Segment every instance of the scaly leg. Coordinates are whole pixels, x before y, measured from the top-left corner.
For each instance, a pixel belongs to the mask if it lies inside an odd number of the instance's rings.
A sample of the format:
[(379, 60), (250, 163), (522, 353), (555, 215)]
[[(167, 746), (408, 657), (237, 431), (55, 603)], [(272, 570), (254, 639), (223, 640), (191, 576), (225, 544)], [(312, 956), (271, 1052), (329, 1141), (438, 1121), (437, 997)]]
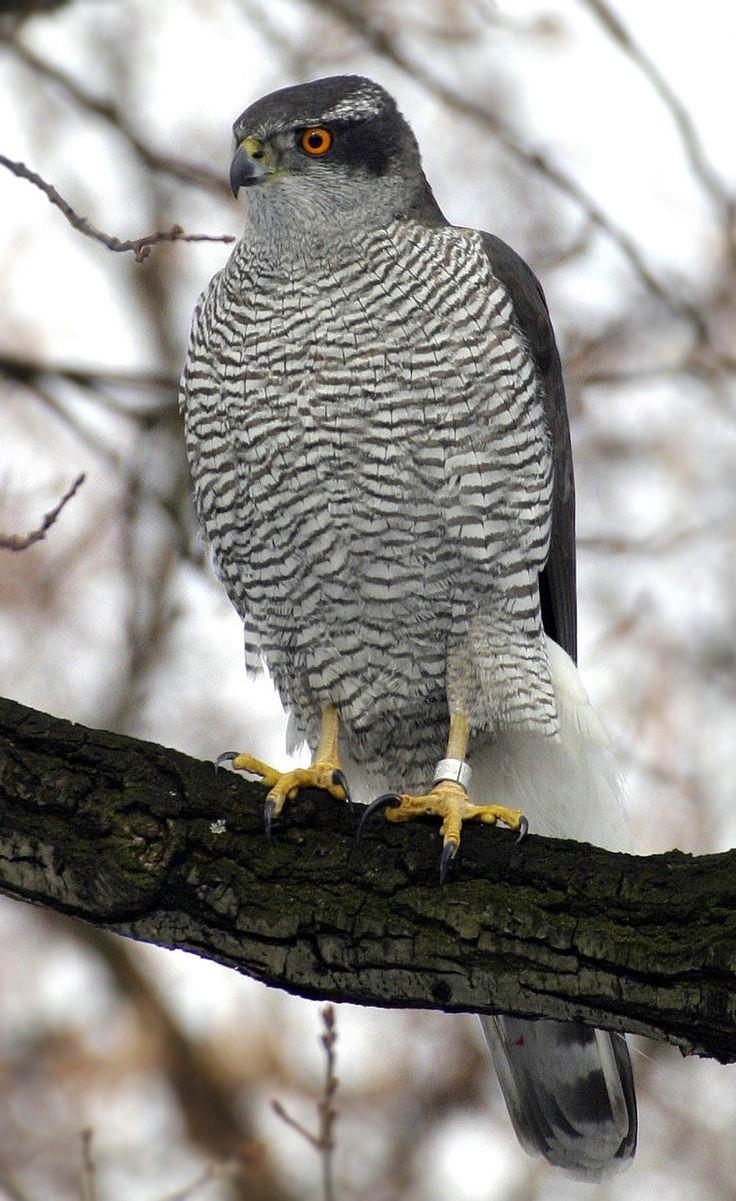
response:
[(272, 821), (279, 817), (286, 801), (294, 799), (300, 790), (309, 787), (326, 791), (340, 800), (350, 800), (348, 785), (339, 763), (338, 741), (339, 737), (339, 718), (335, 705), (328, 703), (323, 706), (319, 741), (313, 755), (310, 767), (281, 772), (250, 755), (228, 752), (218, 758), (218, 764), (229, 760), (234, 769), (258, 776), (269, 789), (264, 808), (264, 820), (267, 833), (270, 833)]
[(443, 848), (440, 865), (440, 880), (444, 881), (449, 864), (455, 856), (460, 844), (462, 823), (470, 819), (494, 825), (499, 820), (524, 837), (529, 826), (521, 811), (496, 805), (476, 805), (469, 800), (467, 791), (472, 773), (465, 759), (469, 735), (468, 721), (464, 714), (456, 713), (451, 716), (450, 728), (445, 758), (438, 762), (431, 791), (424, 795), (389, 794), (380, 798), (371, 805), (365, 816), (376, 807), (384, 807), (386, 819), (395, 822), (408, 821), (420, 816), (440, 816), (443, 820), (439, 831), (443, 836)]

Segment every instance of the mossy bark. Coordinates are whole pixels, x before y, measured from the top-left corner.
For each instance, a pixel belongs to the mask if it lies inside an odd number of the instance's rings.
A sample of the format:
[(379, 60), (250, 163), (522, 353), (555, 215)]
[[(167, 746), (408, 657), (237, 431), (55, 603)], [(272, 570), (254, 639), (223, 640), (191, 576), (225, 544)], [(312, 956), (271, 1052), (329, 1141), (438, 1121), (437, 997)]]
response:
[(584, 844), (530, 836), (518, 846), (508, 831), (466, 826), (460, 855), (445, 886), (438, 885), (439, 843), (435, 824), (412, 823), (398, 827), (377, 817), (356, 843), (357, 815), (328, 796), (306, 793), (289, 806), (287, 819), (268, 841), (262, 827), (263, 790), (229, 772), (153, 744), (83, 727), (0, 700), (0, 891), (17, 899), (46, 906), (136, 939), (189, 950), (301, 995), (377, 1005), (512, 1013), (529, 1017), (577, 1018), (599, 1026), (640, 1033), (725, 1062), (736, 1061), (736, 852), (696, 857), (677, 852), (645, 858), (615, 854)]

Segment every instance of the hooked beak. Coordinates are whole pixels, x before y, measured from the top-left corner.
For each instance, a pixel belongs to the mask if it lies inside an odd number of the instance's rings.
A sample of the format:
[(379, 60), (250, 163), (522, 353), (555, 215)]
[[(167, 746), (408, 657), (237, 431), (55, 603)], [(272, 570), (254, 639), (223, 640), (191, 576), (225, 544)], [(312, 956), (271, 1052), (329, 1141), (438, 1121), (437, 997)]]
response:
[(258, 139), (253, 137), (246, 137), (238, 146), (232, 161), (230, 172), (230, 186), (233, 194), (236, 198), (240, 188), (254, 185), (263, 181), (269, 172), (266, 150), (263, 143)]

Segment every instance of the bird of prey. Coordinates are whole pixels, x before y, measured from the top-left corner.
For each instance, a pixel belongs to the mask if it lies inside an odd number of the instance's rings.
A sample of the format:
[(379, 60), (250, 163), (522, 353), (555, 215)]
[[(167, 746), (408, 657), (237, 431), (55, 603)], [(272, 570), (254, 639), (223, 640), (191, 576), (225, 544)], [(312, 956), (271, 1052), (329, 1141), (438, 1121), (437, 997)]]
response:
[[(247, 224), (225, 267), (216, 274), (196, 306), (181, 393), (198, 512), (227, 594), (246, 625), (246, 668), (268, 667), (289, 716), (289, 744), (311, 747), (312, 767), (282, 772), (246, 754), (230, 755), (234, 767), (255, 774), (267, 785), (267, 822), (307, 784), (365, 801), (378, 797), (391, 821), (429, 813), (441, 818), (443, 877), (460, 843), (462, 822), (478, 820), (621, 848), (626, 837), (608, 742), (577, 674), (573, 475), (560, 361), (541, 287), (526, 263), (498, 237), (447, 222), (424, 175), (415, 137), (388, 92), (365, 77), (337, 76), (279, 90), (253, 103), (235, 122), (231, 190), (245, 190)], [(481, 1019), (515, 1129), (523, 1146), (582, 1179), (598, 1179), (631, 1160), (636, 1143), (636, 1110), (629, 1056), (623, 1037), (573, 1024), (499, 1016)]]

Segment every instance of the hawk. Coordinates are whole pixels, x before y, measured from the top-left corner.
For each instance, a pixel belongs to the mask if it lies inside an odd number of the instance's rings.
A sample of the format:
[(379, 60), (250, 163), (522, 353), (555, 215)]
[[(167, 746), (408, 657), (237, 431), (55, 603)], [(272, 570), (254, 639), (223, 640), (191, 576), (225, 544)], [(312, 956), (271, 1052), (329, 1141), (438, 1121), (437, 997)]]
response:
[[(234, 767), (258, 775), (267, 786), (266, 824), (307, 784), (366, 802), (376, 797), (391, 821), (431, 813), (441, 818), (443, 878), (459, 846), (463, 821), (502, 822), (523, 834), (528, 820), (537, 832), (621, 847), (626, 837), (608, 741), (577, 674), (573, 474), (560, 361), (542, 289), (528, 265), (498, 237), (447, 222), (425, 178), (415, 137), (388, 92), (367, 78), (341, 75), (279, 90), (253, 103), (235, 122), (231, 190), (245, 189), (246, 223), (242, 238), (197, 303), (180, 391), (198, 512), (226, 592), (246, 626), (246, 668), (268, 667), (289, 716), (289, 745), (309, 744), (312, 767), (281, 772), (247, 754), (230, 755)], [(630, 1061), (624, 1038), (577, 1024), (497, 1016), (481, 1019), (515, 1129), (523, 1146), (582, 1179), (599, 1179), (633, 1157), (637, 1122)]]

